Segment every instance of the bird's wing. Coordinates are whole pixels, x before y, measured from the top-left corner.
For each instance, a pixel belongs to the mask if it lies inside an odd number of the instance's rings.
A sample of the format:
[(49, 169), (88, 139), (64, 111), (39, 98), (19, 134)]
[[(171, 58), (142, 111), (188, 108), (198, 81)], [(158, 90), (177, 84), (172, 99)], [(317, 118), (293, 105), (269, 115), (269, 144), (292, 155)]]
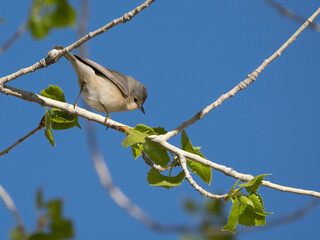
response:
[(114, 70), (108, 69), (95, 62), (90, 60), (86, 58), (75, 55), (74, 55), (77, 59), (89, 66), (96, 72), (97, 72), (103, 75), (107, 78), (111, 80), (120, 90), (125, 97), (129, 96), (129, 92), (127, 80), (128, 76), (125, 75)]

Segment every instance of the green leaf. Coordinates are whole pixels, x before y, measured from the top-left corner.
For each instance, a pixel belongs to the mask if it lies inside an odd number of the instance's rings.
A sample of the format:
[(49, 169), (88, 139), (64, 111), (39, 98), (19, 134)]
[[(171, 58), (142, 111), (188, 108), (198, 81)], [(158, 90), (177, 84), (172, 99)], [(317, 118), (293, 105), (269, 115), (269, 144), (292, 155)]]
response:
[(163, 187), (168, 189), (172, 187), (176, 187), (182, 184), (183, 181), (185, 176), (185, 173), (182, 171), (176, 176), (173, 177), (165, 176), (161, 174), (156, 170), (152, 168), (149, 170), (147, 178), (149, 184), (152, 186), (156, 186)]
[(137, 143), (142, 143), (146, 142), (145, 138), (150, 135), (154, 135), (155, 133), (152, 128), (149, 127), (141, 124), (138, 124), (135, 128), (131, 128), (126, 131), (127, 136), (122, 143), (123, 148), (124, 147), (127, 147), (133, 145)]
[[(187, 158), (187, 164), (191, 171), (195, 173), (206, 183), (210, 186), (212, 179), (212, 172), (211, 168)], [(200, 147), (193, 147), (192, 144), (185, 131), (184, 130), (181, 134), (181, 141), (182, 149), (186, 151), (200, 156), (204, 159), (204, 155), (199, 151)]]
[(52, 220), (53, 221), (59, 221), (61, 218), (62, 203), (61, 200), (57, 199), (59, 200), (53, 200), (49, 202), (48, 203), (48, 211), (49, 209), (48, 213), (50, 217)]
[(36, 233), (32, 235), (27, 239), (30, 240), (57, 240), (57, 238), (53, 238), (55, 237), (50, 234), (38, 233)]
[(250, 199), (253, 204), (254, 211), (259, 215), (264, 216), (270, 215), (274, 213), (266, 213), (264, 209), (263, 203), (263, 199), (261, 197), (258, 193), (252, 193), (248, 195), (248, 199)]
[(263, 180), (266, 175), (272, 175), (270, 174), (261, 174), (263, 175), (259, 175), (255, 177), (249, 181), (245, 183), (239, 184), (239, 186), (245, 187), (248, 193), (259, 191), (258, 190)]
[(210, 186), (212, 179), (212, 172), (210, 167), (205, 166), (202, 164), (187, 158), (187, 164), (190, 169), (199, 176), (200, 176), (201, 179)]
[(147, 133), (149, 135), (154, 135), (155, 133), (152, 128), (151, 128), (147, 126), (142, 124), (139, 124), (133, 129), (143, 133)]
[(254, 205), (251, 199), (246, 196), (241, 196), (239, 201), (240, 203), (240, 205), (245, 204), (246, 205), (250, 205), (248, 206), (254, 207)]
[(167, 133), (167, 131), (162, 127), (156, 127), (152, 128), (154, 132), (158, 135), (161, 135)]
[(51, 117), (52, 125), (52, 129), (57, 130), (62, 130), (71, 128), (76, 126), (80, 128), (81, 130), (81, 127), (78, 122), (78, 116), (69, 114), (69, 113), (56, 109), (55, 109), (52, 111), (53, 113)]
[(233, 185), (229, 191), (228, 194), (226, 201), (228, 202), (230, 198), (234, 195), (235, 189), (240, 180), (239, 178)]
[(246, 207), (239, 216), (239, 224), (247, 226), (256, 226), (260, 225), (263, 226), (266, 224), (265, 217), (260, 215), (255, 212), (254, 208), (248, 205)]
[(246, 196), (241, 196), (239, 201), (240, 203), (240, 209), (239, 213), (240, 215), (244, 212), (248, 205), (252, 207), (254, 207), (253, 202)]
[(34, 37), (39, 39), (45, 37), (49, 33), (52, 28), (59, 27), (65, 27), (74, 25), (76, 17), (76, 13), (72, 6), (69, 5), (67, 0), (34, 0), (30, 14), (29, 21), (29, 25), (31, 33)]
[(255, 226), (262, 225), (262, 226), (266, 225), (265, 215), (269, 215), (273, 213), (266, 213), (264, 210), (263, 203), (262, 199), (260, 195), (256, 193), (251, 193), (246, 196), (242, 196), (242, 201), (240, 201), (240, 209), (239, 224), (247, 226)]
[(55, 145), (54, 139), (53, 137), (51, 127), (51, 113), (47, 111), (47, 108), (45, 111), (45, 132), (44, 132), (46, 137), (50, 143), (54, 148)]
[(51, 231), (51, 235), (55, 237), (55, 239), (73, 238), (73, 229), (72, 224), (70, 220), (61, 219), (58, 221), (53, 221), (50, 226), (52, 233)]
[(198, 150), (202, 147), (193, 147), (192, 144), (185, 131), (184, 130), (181, 134), (181, 141), (182, 149), (188, 152), (201, 156), (203, 159), (204, 157), (204, 155)]
[(41, 90), (41, 96), (42, 96), (53, 99), (58, 101), (65, 102), (65, 97), (63, 92), (59, 86), (53, 85), (48, 86), (45, 90)]
[(5, 21), (1, 16), (0, 19), (0, 23), (4, 23)]
[(170, 158), (168, 154), (166, 149), (159, 145), (155, 143), (148, 141), (146, 141), (143, 145), (143, 149), (145, 152), (154, 163), (164, 167), (165, 166), (170, 162)]
[(51, 15), (51, 20), (53, 24), (53, 27), (61, 27), (74, 26), (75, 24), (76, 17), (76, 13), (73, 7), (70, 5), (69, 4), (67, 0), (47, 0), (48, 3), (49, 1), (51, 5), (55, 4), (56, 5), (56, 9)]
[(129, 129), (131, 130), (127, 130), (128, 135), (127, 136), (123, 141), (122, 144), (123, 147), (127, 147), (133, 145), (137, 143), (143, 143), (147, 140), (144, 139), (149, 135), (147, 133), (141, 132), (134, 129)]
[(140, 155), (143, 150), (143, 144), (139, 143), (137, 143), (132, 145), (131, 144), (132, 153), (135, 159), (137, 159)]
[(239, 217), (239, 212), (240, 210), (238, 198), (237, 197), (233, 199), (233, 205), (231, 210), (229, 214), (227, 225), (222, 228), (222, 231), (229, 231), (235, 233), (237, 228), (237, 225)]

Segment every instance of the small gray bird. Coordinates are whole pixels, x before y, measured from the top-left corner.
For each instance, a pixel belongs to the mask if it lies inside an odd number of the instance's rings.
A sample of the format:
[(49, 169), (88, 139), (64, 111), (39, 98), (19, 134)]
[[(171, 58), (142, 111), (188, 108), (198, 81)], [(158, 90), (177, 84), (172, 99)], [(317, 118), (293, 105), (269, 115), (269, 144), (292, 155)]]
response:
[[(78, 77), (78, 82), (80, 87), (80, 91), (74, 106), (76, 106), (80, 93), (88, 105), (98, 111), (103, 113), (106, 112), (108, 117), (110, 117), (109, 113), (124, 111), (131, 111), (138, 108), (145, 114), (143, 106), (148, 94), (145, 85), (144, 85), (130, 76), (125, 75), (116, 71), (106, 68), (97, 63), (86, 58), (71, 54), (68, 51), (64, 56), (72, 65)], [(59, 47), (55, 46), (56, 49), (64, 49), (60, 45)]]

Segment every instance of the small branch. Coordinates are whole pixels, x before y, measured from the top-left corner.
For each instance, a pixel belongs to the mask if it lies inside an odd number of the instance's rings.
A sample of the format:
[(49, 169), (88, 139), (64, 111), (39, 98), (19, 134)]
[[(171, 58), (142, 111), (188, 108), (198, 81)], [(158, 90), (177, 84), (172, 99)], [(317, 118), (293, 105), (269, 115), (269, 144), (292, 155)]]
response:
[(131, 11), (125, 14), (121, 17), (112, 21), (108, 24), (95, 31), (91, 32), (80, 39), (74, 43), (65, 48), (61, 50), (56, 50), (54, 49), (49, 52), (46, 58), (41, 60), (30, 67), (24, 68), (14, 73), (4, 77), (0, 78), (0, 86), (17, 78), (23, 75), (33, 72), (37, 70), (48, 66), (58, 61), (64, 54), (64, 53), (69, 52), (76, 48), (80, 47), (81, 45), (89, 40), (94, 37), (108, 31), (110, 29), (119, 24), (125, 23), (130, 20), (140, 12), (156, 0), (147, 0), (142, 4)]
[[(300, 24), (304, 23), (307, 19), (295, 13), (289, 9), (284, 7), (277, 2), (273, 0), (263, 0), (282, 15), (287, 18), (292, 20)], [(309, 26), (310, 28), (318, 32), (320, 32), (320, 24), (317, 22), (311, 22)]]
[(227, 194), (221, 195), (216, 195), (212, 194), (205, 190), (196, 183), (193, 179), (188, 169), (187, 170), (186, 158), (181, 154), (177, 156), (179, 156), (180, 162), (182, 168), (185, 173), (185, 179), (187, 179), (192, 187), (199, 192), (200, 192), (200, 194), (206, 197), (208, 197), (214, 199), (223, 199), (225, 200), (227, 196)]
[[(74, 108), (75, 107), (71, 104), (61, 102), (41, 96), (40, 95), (7, 86), (2, 87), (2, 89), (0, 84), (0, 92), (7, 94), (46, 106), (58, 108), (67, 112), (71, 114), (80, 116), (107, 126), (113, 129), (123, 132), (130, 127), (119, 123), (110, 119), (109, 118), (105, 124), (105, 117), (101, 115), (97, 114), (78, 107)], [(162, 135), (148, 137), (148, 141), (149, 140), (158, 144), (169, 150), (177, 155), (182, 155), (186, 157), (222, 172), (227, 175), (244, 181), (249, 181), (254, 177), (251, 175), (238, 173), (231, 168), (212, 162), (199, 156), (182, 150), (166, 142)], [(280, 191), (312, 196), (320, 198), (320, 193), (313, 191), (287, 187), (272, 183), (267, 181), (263, 181), (262, 185), (268, 187), (275, 189)]]
[(26, 23), (21, 24), (19, 28), (17, 30), (0, 48), (0, 55), (8, 49), (21, 35), (25, 32), (28, 27), (28, 23), (24, 22)]
[(164, 233), (185, 233), (196, 232), (197, 230), (191, 227), (182, 225), (164, 225), (159, 223), (154, 220), (148, 215), (139, 207), (133, 203), (131, 201), (122, 191), (122, 190), (115, 185), (113, 181), (107, 165), (104, 160), (98, 147), (96, 140), (95, 132), (93, 126), (91, 122), (86, 121), (87, 127), (87, 135), (88, 143), (92, 161), (100, 181), (104, 188), (108, 193), (115, 203), (122, 208), (129, 214), (144, 225), (154, 231)]
[(42, 129), (44, 126), (45, 128), (44, 118), (45, 117), (43, 117), (40, 122), (37, 128), (36, 128), (29, 133), (27, 135), (20, 139), (12, 145), (5, 150), (1, 152), (0, 151), (0, 156), (7, 154), (10, 150), (22, 142), (26, 139), (34, 134), (38, 131)]
[(37, 94), (12, 87), (8, 86), (0, 86), (0, 92), (1, 92), (7, 95), (11, 95), (28, 101), (37, 103), (46, 106), (51, 107), (58, 108), (67, 112), (73, 115), (77, 115), (85, 118), (99, 123), (121, 132), (124, 132), (130, 127), (125, 125), (109, 119), (108, 118), (106, 122), (105, 116), (100, 115), (86, 110), (78, 107), (74, 108), (75, 107), (71, 104), (66, 103), (47, 98)]
[(211, 111), (219, 106), (226, 100), (234, 96), (239, 92), (244, 89), (249, 85), (253, 83), (259, 75), (265, 68), (267, 66), (278, 57), (282, 54), (282, 53), (298, 36), (315, 18), (320, 12), (320, 7), (292, 36), (291, 36), (271, 57), (270, 57), (263, 62), (255, 71), (248, 75), (248, 76), (245, 80), (241, 82), (235, 87), (225, 94), (221, 95), (217, 100), (199, 112), (193, 117), (186, 122), (183, 123), (174, 130), (164, 134), (164, 138), (167, 140), (172, 137), (176, 135), (182, 131), (189, 126), (201, 119)]
[(144, 160), (146, 164), (150, 166), (150, 167), (155, 169), (160, 172), (163, 171), (170, 169), (166, 167), (167, 168), (165, 168), (159, 165), (154, 164), (150, 159), (145, 153), (146, 152), (142, 152), (140, 155)]
[[(251, 180), (254, 176), (247, 174), (243, 174), (236, 171), (231, 168), (213, 162), (209, 160), (203, 158), (198, 155), (193, 154), (180, 149), (170, 144), (164, 139), (163, 135), (154, 135), (147, 138), (148, 140), (158, 144), (168, 150), (173, 152), (178, 156), (183, 156), (183, 157), (191, 159), (204, 165), (219, 171), (223, 173), (228, 176), (247, 182)], [(277, 184), (272, 183), (268, 181), (262, 181), (262, 185), (279, 191), (311, 196), (315, 197), (320, 198), (320, 193), (312, 190), (307, 190), (289, 187), (284, 186)]]
[(11, 197), (10, 196), (3, 187), (4, 186), (0, 185), (0, 198), (2, 199), (9, 210), (13, 215), (14, 217), (18, 228), (25, 240), (25, 238), (24, 226), (22, 220), (18, 211)]

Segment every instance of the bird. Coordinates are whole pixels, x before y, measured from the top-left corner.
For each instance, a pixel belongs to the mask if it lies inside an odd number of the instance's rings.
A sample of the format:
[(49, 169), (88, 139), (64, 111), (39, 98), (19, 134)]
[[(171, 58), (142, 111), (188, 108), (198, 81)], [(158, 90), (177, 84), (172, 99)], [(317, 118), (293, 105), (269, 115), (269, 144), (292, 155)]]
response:
[[(81, 94), (87, 104), (98, 112), (107, 113), (107, 118), (111, 118), (109, 113), (140, 109), (144, 115), (145, 113), (143, 105), (148, 95), (145, 85), (130, 76), (125, 75), (117, 71), (104, 67), (97, 63), (84, 57), (74, 55), (67, 51), (64, 56), (71, 64), (78, 77), (78, 82), (80, 87), (80, 91), (74, 104), (74, 108), (77, 106), (77, 102)], [(64, 49), (61, 45), (53, 47), (58, 50)]]

